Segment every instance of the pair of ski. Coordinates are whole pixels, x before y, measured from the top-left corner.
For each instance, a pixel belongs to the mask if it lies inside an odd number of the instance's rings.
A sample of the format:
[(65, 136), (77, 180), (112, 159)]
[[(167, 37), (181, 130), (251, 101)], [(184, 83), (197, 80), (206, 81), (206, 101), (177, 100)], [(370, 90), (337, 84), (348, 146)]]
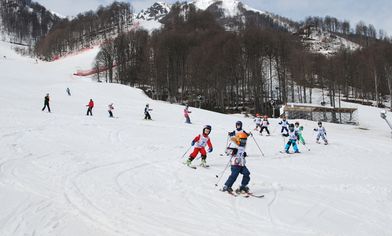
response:
[(243, 192), (238, 192), (238, 193), (233, 191), (231, 192), (227, 191), (223, 191), (223, 189), (219, 189), (219, 191), (226, 192), (230, 195), (234, 197), (241, 196), (245, 198), (253, 197), (256, 198), (262, 198), (265, 196), (263, 195), (256, 195), (253, 193), (249, 192), (245, 193), (247, 192), (241, 193)]

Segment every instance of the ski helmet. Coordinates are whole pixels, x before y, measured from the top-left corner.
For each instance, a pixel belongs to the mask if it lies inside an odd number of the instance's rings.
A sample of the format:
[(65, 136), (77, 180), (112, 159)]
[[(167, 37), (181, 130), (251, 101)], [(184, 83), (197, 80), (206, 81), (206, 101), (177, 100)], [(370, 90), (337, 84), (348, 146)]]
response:
[(236, 135), (237, 137), (235, 138), (237, 138), (236, 142), (238, 146), (239, 145), (241, 147), (245, 147), (246, 145), (248, 135), (244, 132), (240, 132)]
[(206, 132), (204, 131), (208, 129), (210, 131), (209, 134), (211, 132), (212, 128), (210, 125), (205, 125), (203, 128), (203, 134)]
[(239, 127), (239, 129), (242, 129), (242, 122), (241, 121), (237, 121), (236, 123), (236, 127), (240, 126)]
[(322, 124), (321, 120), (320, 122), (319, 120), (318, 125), (321, 126)]
[(256, 113), (256, 117), (260, 117), (260, 114), (258, 113)]
[(294, 125), (299, 126), (299, 122), (298, 121), (294, 123), (296, 124)]
[(237, 134), (238, 138), (241, 139), (247, 139), (248, 135), (244, 132), (241, 132)]
[(290, 130), (294, 130), (294, 124), (292, 122), (290, 125), (289, 123), (289, 128)]

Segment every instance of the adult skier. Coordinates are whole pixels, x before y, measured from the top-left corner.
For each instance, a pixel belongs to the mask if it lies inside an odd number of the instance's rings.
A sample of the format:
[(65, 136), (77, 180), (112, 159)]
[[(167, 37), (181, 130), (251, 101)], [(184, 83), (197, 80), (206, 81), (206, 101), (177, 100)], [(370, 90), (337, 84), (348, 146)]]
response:
[(289, 130), (288, 135), (289, 139), (286, 145), (285, 146), (285, 151), (286, 153), (290, 153), (289, 150), (291, 145), (293, 146), (294, 152), (295, 153), (299, 153), (299, 150), (297, 144), (297, 140), (299, 139), (297, 131), (295, 129), (294, 124), (290, 124), (289, 126)]
[(230, 152), (231, 174), (228, 178), (223, 187), (221, 191), (226, 191), (232, 194), (233, 190), (232, 187), (237, 178), (239, 174), (242, 174), (243, 176), (240, 187), (235, 191), (238, 193), (248, 193), (249, 189), (247, 186), (250, 180), (250, 173), (246, 165), (246, 154), (245, 149), (247, 141), (248, 136), (246, 132), (241, 131), (231, 138), (231, 140), (236, 143), (236, 147), (229, 148)]
[(92, 116), (92, 110), (94, 106), (94, 103), (92, 99), (91, 98), (89, 102), (86, 106), (88, 107), (87, 114), (85, 115), (89, 116), (88, 115)]
[(109, 117), (113, 118), (113, 112), (112, 111), (114, 110), (114, 106), (113, 103), (111, 103), (108, 105), (108, 109)]
[(145, 118), (143, 119), (150, 120), (151, 120), (151, 116), (149, 112), (150, 111), (151, 111), (153, 110), (149, 108), (149, 104), (146, 104), (146, 106), (144, 110)]
[(51, 112), (49, 104), (50, 99), (49, 94), (48, 92), (44, 98), (44, 108), (43, 106), (42, 111), (44, 111), (46, 107), (48, 108), (48, 112)]
[(213, 128), (209, 125), (206, 125), (203, 127), (202, 134), (197, 135), (192, 141), (191, 144), (194, 148), (193, 152), (190, 155), (185, 164), (191, 167), (191, 162), (195, 159), (199, 152), (201, 155), (201, 162), (200, 166), (204, 167), (208, 167), (207, 163), (206, 162), (207, 154), (205, 148), (207, 146), (209, 147), (208, 151), (210, 154), (213, 150), (213, 148), (209, 135), (212, 129)]
[(315, 130), (314, 131), (318, 132), (317, 133), (316, 143), (321, 143), (319, 142), (320, 136), (323, 140), (325, 145), (329, 144), (328, 143), (328, 141), (326, 137), (327, 134), (325, 129), (322, 125), (322, 123), (320, 120), (318, 123), (318, 127), (313, 129)]
[(303, 127), (302, 125), (301, 127), (298, 121), (296, 122), (295, 123), (295, 131), (297, 131), (299, 139), (299, 143), (300, 141), (303, 145), (307, 145), (305, 143), (305, 140), (304, 140), (302, 132), (304, 128)]
[(270, 135), (270, 133), (268, 129), (269, 124), (270, 124), (268, 120), (267, 116), (264, 116), (262, 121), (261, 126), (260, 134), (262, 135), (263, 130), (265, 129), (267, 133), (267, 135)]
[(285, 136), (286, 137), (288, 136), (289, 130), (288, 131), (289, 122), (287, 121), (285, 116), (283, 116), (281, 121), (277, 124), (281, 125), (281, 135)]
[(186, 120), (185, 123), (191, 124), (189, 113), (191, 113), (190, 109), (189, 111), (189, 107), (187, 104), (184, 110), (184, 116)]

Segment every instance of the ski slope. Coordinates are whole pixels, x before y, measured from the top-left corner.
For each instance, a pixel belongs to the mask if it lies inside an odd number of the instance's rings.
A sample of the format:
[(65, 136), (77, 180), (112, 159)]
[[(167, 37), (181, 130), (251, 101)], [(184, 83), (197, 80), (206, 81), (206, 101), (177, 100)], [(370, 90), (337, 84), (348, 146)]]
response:
[[(263, 235), (279, 236), (296, 235), (392, 235), (392, 139), (385, 123), (379, 116), (379, 109), (359, 106), (360, 127), (325, 123), (330, 143), (328, 146), (316, 144), (312, 129), (317, 125), (313, 122), (300, 120), (305, 128), (304, 133), (310, 152), (300, 145), (301, 154), (295, 155), (280, 154), (285, 142), (275, 128), (278, 120), (270, 119), (273, 136), (254, 136), (265, 154), (263, 158), (251, 137), (248, 142), (248, 167), (251, 173), (250, 189), (255, 193), (265, 195), (263, 199), (236, 197), (221, 192), (214, 186), (228, 159), (220, 155), (224, 150), (228, 131), (233, 130), (235, 121), (242, 120), (247, 131), (254, 129), (253, 120), (236, 115), (227, 115), (191, 108), (192, 125), (185, 124), (181, 106), (151, 100), (139, 90), (120, 85), (93, 82), (89, 79), (71, 76), (76, 70), (90, 68), (97, 49), (49, 63), (22, 57), (10, 50), (8, 44), (0, 42), (0, 101), (2, 105), (0, 120), (0, 235), (51, 235), (106, 236), (129, 235)], [(200, 133), (204, 124), (212, 125), (211, 139), (215, 150), (207, 156), (210, 169), (198, 168), (194, 170), (183, 165), (181, 157), (190, 146), (191, 140)], [(50, 94), (52, 114), (41, 110), (46, 92)], [(86, 105), (91, 97), (95, 101), (94, 116), (86, 117)], [(143, 110), (146, 103), (150, 104), (153, 121), (143, 121)], [(114, 114), (118, 119), (108, 119), (107, 106), (112, 101), (115, 107)], [(227, 170), (219, 184), (220, 188), (230, 174)], [(67, 96), (66, 87), (71, 89), (72, 96)], [(240, 177), (233, 188), (239, 185)]]

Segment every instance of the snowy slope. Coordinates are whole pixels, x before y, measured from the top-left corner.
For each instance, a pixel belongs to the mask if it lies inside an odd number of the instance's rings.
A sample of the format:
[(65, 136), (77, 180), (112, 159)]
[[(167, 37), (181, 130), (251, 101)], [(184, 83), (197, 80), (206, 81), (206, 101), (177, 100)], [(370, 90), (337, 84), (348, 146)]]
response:
[[(254, 128), (252, 120), (237, 116), (225, 115), (193, 108), (191, 113), (192, 125), (185, 125), (182, 113), (183, 107), (149, 99), (139, 90), (115, 84), (97, 83), (71, 76), (75, 70), (90, 68), (96, 50), (48, 63), (20, 57), (8, 49), (8, 45), (0, 42), (0, 51), (7, 59), (0, 58), (0, 98), (3, 113), (0, 117), (0, 235), (93, 235), (97, 236), (128, 235), (307, 235), (392, 235), (392, 205), (392, 141), (377, 109), (359, 106), (362, 128), (332, 124), (325, 124), (330, 142), (328, 146), (315, 144), (312, 130), (314, 122), (302, 121), (311, 152), (300, 146), (302, 153), (298, 155), (284, 155), (279, 153), (284, 142), (276, 127), (277, 120), (271, 120), (273, 136), (254, 136), (266, 155), (262, 158), (252, 138), (248, 142), (248, 167), (251, 172), (250, 188), (257, 194), (266, 194), (264, 199), (233, 197), (217, 191), (215, 175), (221, 173), (228, 159), (219, 155), (224, 149), (227, 131), (233, 130), (235, 120), (242, 120), (247, 131)], [(204, 124), (211, 124), (213, 128), (211, 136), (215, 151), (207, 157), (211, 168), (193, 170), (183, 165), (181, 157), (188, 148), (193, 137), (200, 133)], [(42, 112), (43, 98), (47, 91), (51, 96), (52, 113)], [(143, 121), (143, 108), (147, 102), (152, 109), (153, 121)], [(96, 103), (93, 117), (85, 116), (87, 102), (91, 97)], [(108, 118), (106, 107), (110, 102), (114, 102), (116, 119)], [(65, 95), (67, 86), (71, 89), (72, 96)], [(219, 185), (223, 184), (229, 173), (227, 171)]]

